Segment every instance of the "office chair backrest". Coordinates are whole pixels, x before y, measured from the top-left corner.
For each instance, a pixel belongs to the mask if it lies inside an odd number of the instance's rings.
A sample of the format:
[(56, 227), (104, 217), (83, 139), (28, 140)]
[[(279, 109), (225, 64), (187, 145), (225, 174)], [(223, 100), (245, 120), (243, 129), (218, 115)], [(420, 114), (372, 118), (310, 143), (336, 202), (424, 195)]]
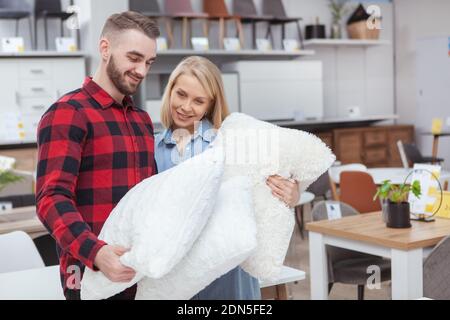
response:
[(28, 234), (22, 231), (16, 231), (8, 234), (0, 235), (0, 273), (12, 272), (45, 267), (44, 263), (33, 241)]
[(161, 13), (160, 7), (157, 0), (129, 0), (129, 9), (132, 11), (144, 13)]
[(340, 175), (340, 201), (348, 204), (357, 210), (361, 213), (368, 213), (370, 212), (381, 211), (381, 204), (379, 200), (373, 200), (377, 187), (374, 182), (372, 177), (369, 173), (358, 171), (343, 171)]
[(258, 14), (255, 4), (253, 0), (233, 0), (233, 13), (237, 15), (244, 15), (242, 16), (248, 15), (252, 16)]
[(308, 191), (312, 193), (317, 197), (318, 196), (325, 196), (331, 188), (330, 189), (329, 177), (328, 172), (326, 172), (320, 176), (315, 182), (311, 184), (307, 190)]
[(437, 245), (435, 247), (426, 259), (423, 266), (423, 291), (424, 297), (439, 300), (450, 300), (450, 271), (449, 267), (450, 263), (450, 236), (447, 236)]
[(423, 157), (420, 151), (417, 147), (417, 145), (404, 143), (403, 145), (405, 152), (406, 156), (408, 159), (412, 164), (417, 163), (423, 163), (424, 161)]
[(203, 0), (203, 11), (207, 13), (212, 16), (229, 16), (229, 13), (226, 5), (224, 0)]
[(61, 12), (62, 10), (61, 1), (59, 0), (35, 0), (35, 13), (50, 12)]
[(195, 13), (194, 12), (191, 2), (190, 0), (165, 0), (165, 8), (167, 13), (172, 14)]
[(287, 17), (287, 16), (282, 0), (263, 0), (263, 14), (268, 15), (272, 15), (279, 18), (283, 18)]
[(403, 167), (406, 169), (410, 168), (409, 167), (408, 159), (405, 153), (405, 151), (404, 146), (401, 140), (398, 140), (397, 143), (398, 150), (399, 152)]

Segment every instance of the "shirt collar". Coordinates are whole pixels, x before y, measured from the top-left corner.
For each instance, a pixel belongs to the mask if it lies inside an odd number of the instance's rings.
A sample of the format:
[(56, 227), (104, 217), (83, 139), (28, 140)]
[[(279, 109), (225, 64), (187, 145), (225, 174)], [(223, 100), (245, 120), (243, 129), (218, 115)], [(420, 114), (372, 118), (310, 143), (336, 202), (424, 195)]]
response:
[[(213, 126), (209, 120), (205, 119), (204, 119), (200, 121), (198, 126), (195, 131), (192, 140), (194, 140), (200, 137), (206, 142), (211, 143), (216, 134), (215, 133), (211, 134), (206, 134), (207, 131), (213, 129)], [(177, 143), (176, 142), (173, 137), (173, 131), (171, 128), (167, 128), (161, 135), (161, 141), (162, 141), (166, 144), (171, 144), (175, 145)]]
[[(83, 84), (83, 88), (93, 99), (97, 101), (102, 108), (105, 109), (117, 104), (117, 102), (102, 88), (90, 77), (86, 77)], [(132, 98), (130, 96), (126, 95), (124, 98), (122, 103), (123, 107), (127, 108), (129, 107), (136, 110), (137, 108), (134, 103)]]

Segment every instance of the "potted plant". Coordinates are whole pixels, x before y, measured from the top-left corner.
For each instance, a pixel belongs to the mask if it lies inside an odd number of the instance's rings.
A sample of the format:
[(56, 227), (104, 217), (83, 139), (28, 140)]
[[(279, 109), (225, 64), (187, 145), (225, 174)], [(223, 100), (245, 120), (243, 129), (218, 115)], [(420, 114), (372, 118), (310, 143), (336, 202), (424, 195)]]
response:
[(408, 201), (409, 192), (412, 192), (416, 198), (420, 198), (421, 194), (421, 188), (420, 183), (417, 179), (411, 184), (407, 184), (395, 185), (390, 182), (390, 180), (385, 180), (381, 186), (377, 188), (377, 192), (374, 197), (374, 202), (378, 197), (383, 203), (383, 210), (386, 215), (386, 221), (387, 227), (394, 228), (407, 228), (411, 227), (410, 218), (410, 205)]
[(342, 38), (342, 28), (341, 21), (344, 15), (346, 15), (348, 12), (347, 4), (348, 0), (328, 0), (328, 6), (330, 10), (332, 16), (332, 20), (331, 33), (330, 38), (334, 39), (338, 39)]

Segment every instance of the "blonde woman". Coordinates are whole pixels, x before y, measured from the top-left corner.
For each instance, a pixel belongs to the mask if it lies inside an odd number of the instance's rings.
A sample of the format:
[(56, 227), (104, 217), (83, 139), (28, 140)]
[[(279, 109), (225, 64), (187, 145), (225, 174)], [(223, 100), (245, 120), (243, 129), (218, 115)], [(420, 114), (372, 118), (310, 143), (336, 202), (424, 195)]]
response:
[[(166, 130), (155, 138), (155, 156), (158, 172), (167, 170), (187, 159), (201, 153), (215, 138), (215, 129), (219, 128), (229, 113), (224, 91), (221, 74), (218, 68), (206, 58), (193, 56), (183, 60), (172, 73), (164, 94), (161, 115), (161, 120)], [(260, 299), (260, 288), (257, 280), (238, 267), (213, 282), (207, 287), (196, 295), (193, 299), (208, 300), (241, 300)], [(298, 183), (289, 181), (277, 176), (268, 178), (267, 183), (274, 195), (293, 208), (299, 199), (299, 190)]]

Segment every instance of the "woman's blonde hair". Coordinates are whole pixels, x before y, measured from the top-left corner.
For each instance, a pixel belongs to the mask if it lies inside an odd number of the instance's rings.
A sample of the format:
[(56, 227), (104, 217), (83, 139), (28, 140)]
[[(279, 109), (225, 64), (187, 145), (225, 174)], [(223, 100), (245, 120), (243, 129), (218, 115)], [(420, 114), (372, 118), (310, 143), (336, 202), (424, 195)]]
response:
[(221, 73), (217, 66), (207, 59), (199, 56), (191, 56), (182, 60), (171, 74), (163, 96), (161, 114), (161, 123), (167, 128), (171, 128), (173, 124), (170, 108), (170, 100), (172, 91), (178, 78), (182, 75), (189, 75), (195, 77), (201, 84), (203, 88), (207, 93), (212, 101), (211, 107), (206, 116), (205, 117), (213, 124), (214, 128), (218, 129), (224, 120), (229, 114), (229, 109), (224, 94), (224, 88)]

